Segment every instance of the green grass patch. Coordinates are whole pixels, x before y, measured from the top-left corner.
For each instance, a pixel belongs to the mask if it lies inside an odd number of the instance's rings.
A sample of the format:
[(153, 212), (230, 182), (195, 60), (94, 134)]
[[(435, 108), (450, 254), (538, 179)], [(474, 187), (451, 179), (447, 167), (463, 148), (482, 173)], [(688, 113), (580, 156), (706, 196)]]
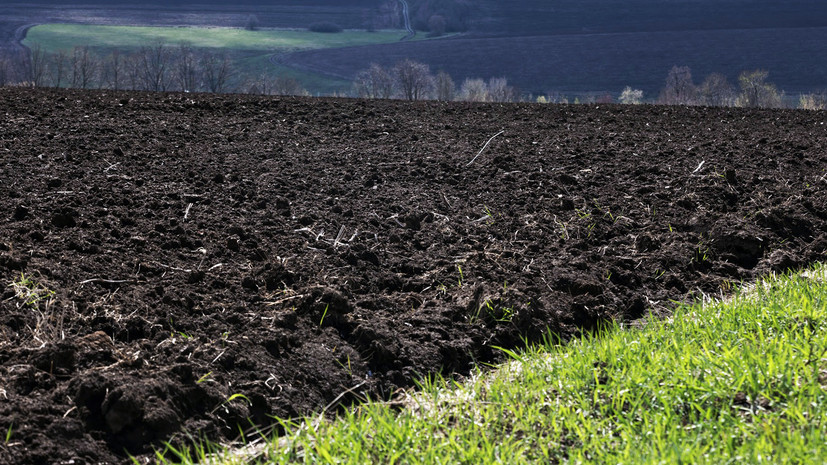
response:
[[(437, 379), (424, 382), (423, 389), (391, 404), (379, 402), (357, 406), (334, 421), (315, 418), (283, 422), (288, 434), (241, 450), (219, 452), (217, 463), (403, 463), (408, 464), (429, 463), (708, 463), (827, 463), (827, 310), (827, 287), (823, 266), (803, 274), (769, 278), (725, 301), (678, 307), (669, 320), (653, 321), (638, 329), (606, 328), (601, 334), (559, 345), (552, 342), (520, 352), (507, 352), (513, 360), (494, 371), (480, 371), (467, 382), (460, 384)], [(159, 454), (163, 461), (185, 461), (208, 455), (210, 448), (203, 446)]]
[(161, 42), (173, 48), (184, 43), (196, 50), (225, 54), (231, 59), (234, 75), (233, 83), (240, 86), (245, 80), (263, 77), (278, 77), (295, 79), (313, 95), (328, 95), (347, 92), (352, 85), (349, 81), (295, 69), (274, 63), (272, 57), (298, 51), (328, 48), (337, 48), (397, 42), (405, 35), (404, 31), (386, 30), (371, 32), (355, 30), (346, 30), (340, 33), (318, 33), (305, 30), (281, 29), (263, 29), (252, 31), (236, 28), (111, 26), (72, 24), (41, 24), (29, 29), (24, 44), (32, 48), (38, 45), (41, 50), (49, 54), (63, 52), (69, 55), (75, 47), (88, 47), (100, 61), (108, 60), (111, 53), (116, 49), (127, 55), (143, 47), (151, 47)]
[(284, 53), (293, 51), (377, 44), (399, 41), (405, 34), (401, 31), (382, 31), (372, 32), (349, 30), (334, 34), (328, 33), (316, 33), (304, 30), (265, 29), (252, 31), (236, 28), (174, 27), (114, 26), (68, 24), (42, 24), (29, 29), (25, 42), (28, 47), (38, 43), (47, 52), (69, 51), (76, 46), (87, 46), (93, 48), (120, 48), (125, 50), (153, 45), (160, 41), (173, 45), (186, 43), (195, 48), (205, 48), (235, 50), (252, 50)]

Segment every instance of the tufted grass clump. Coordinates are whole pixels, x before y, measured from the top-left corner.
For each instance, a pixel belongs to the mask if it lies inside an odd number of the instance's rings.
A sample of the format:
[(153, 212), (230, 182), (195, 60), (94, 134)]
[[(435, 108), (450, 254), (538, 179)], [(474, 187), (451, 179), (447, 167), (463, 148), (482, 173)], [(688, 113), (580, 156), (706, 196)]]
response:
[(15, 296), (23, 305), (31, 307), (36, 307), (42, 302), (51, 300), (56, 293), (42, 283), (21, 272), (20, 276), (12, 281), (9, 286), (13, 289)]

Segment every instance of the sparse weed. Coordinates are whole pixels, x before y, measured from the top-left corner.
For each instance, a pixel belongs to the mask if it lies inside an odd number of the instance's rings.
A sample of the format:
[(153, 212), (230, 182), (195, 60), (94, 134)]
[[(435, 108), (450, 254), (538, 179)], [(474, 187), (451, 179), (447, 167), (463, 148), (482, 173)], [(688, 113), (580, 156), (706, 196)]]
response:
[(488, 219), (487, 224), (490, 224), (489, 225), (494, 223), (495, 216), (493, 212), (491, 211), (489, 207), (484, 205), (483, 208), (485, 215)]
[(56, 292), (48, 287), (43, 283), (21, 273), (20, 277), (12, 281), (9, 286), (14, 290), (15, 296), (21, 305), (31, 309), (35, 317), (35, 326), (28, 326), (34, 340), (42, 345), (50, 341), (64, 339), (64, 309), (55, 310), (55, 298)]
[(557, 216), (555, 214), (554, 219), (555, 223), (560, 230), (560, 239), (563, 240), (568, 240), (570, 237), (568, 230), (567, 224), (562, 222), (558, 220)]
[(170, 339), (174, 341), (177, 336), (184, 340), (188, 340), (193, 338), (193, 336), (185, 332), (176, 330), (174, 324), (172, 317), (170, 317), (169, 320), (171, 330), (170, 333)]
[(502, 302), (498, 301), (494, 301), (487, 299), (477, 307), (476, 311), (469, 320), (469, 324), (474, 324), (480, 321), (483, 316), (491, 321), (499, 323), (510, 323), (516, 315), (516, 309), (512, 306), (502, 305)]
[(346, 358), (346, 363), (336, 358), (336, 362), (347, 372), (349, 376), (353, 377), (353, 372), (349, 355), (347, 355)]
[(15, 297), (22, 301), (23, 305), (31, 307), (38, 307), (41, 302), (47, 302), (54, 298), (55, 292), (47, 287), (43, 284), (22, 273), (20, 277), (12, 281), (10, 285), (15, 293)]

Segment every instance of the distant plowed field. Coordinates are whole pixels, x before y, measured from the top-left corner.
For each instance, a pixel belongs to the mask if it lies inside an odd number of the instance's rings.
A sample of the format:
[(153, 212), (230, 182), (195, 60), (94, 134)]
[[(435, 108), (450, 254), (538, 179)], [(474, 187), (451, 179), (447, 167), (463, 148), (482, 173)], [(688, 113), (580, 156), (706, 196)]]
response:
[(474, 364), (498, 360), (497, 346), (514, 348), (550, 332), (565, 339), (613, 318), (627, 323), (651, 313), (665, 315), (673, 301), (720, 295), (742, 281), (823, 259), (827, 246), (827, 129), (824, 112), (629, 106), (498, 105), (135, 93), (54, 91), (0, 88), (0, 430), (10, 435), (0, 446), (1, 463), (125, 463), (128, 454), (145, 455), (164, 441), (190, 438), (233, 439), (241, 428), (273, 426), (273, 416), (290, 417), (365, 397), (385, 399), (429, 373), (467, 373)]

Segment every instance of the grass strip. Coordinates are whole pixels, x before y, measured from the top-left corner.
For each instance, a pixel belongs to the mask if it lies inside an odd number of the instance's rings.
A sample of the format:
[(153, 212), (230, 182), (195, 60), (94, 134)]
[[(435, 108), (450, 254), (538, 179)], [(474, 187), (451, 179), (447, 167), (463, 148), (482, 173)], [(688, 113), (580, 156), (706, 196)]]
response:
[(520, 352), (507, 351), (513, 360), (493, 371), (480, 371), (461, 385), (438, 378), (424, 381), (421, 390), (404, 398), (404, 407), (379, 401), (358, 406), (333, 421), (314, 418), (282, 422), (288, 433), (277, 439), (250, 441), (246, 448), (217, 451), (204, 444), (185, 450), (171, 448), (157, 454), (162, 463), (347, 463), (441, 464), (446, 463), (622, 463), (626, 464), (827, 463), (827, 310), (826, 268), (819, 266), (800, 274), (771, 277), (738, 292), (728, 301), (679, 306), (669, 320), (651, 321), (639, 329), (606, 328), (601, 334), (558, 345), (552, 341)]
[(194, 27), (116, 26), (52, 23), (34, 26), (28, 30), (25, 43), (30, 46), (38, 43), (45, 52), (70, 51), (73, 46), (84, 46), (102, 48), (119, 48), (126, 50), (147, 46), (153, 46), (160, 42), (175, 46), (185, 43), (194, 48), (202, 48), (236, 50), (254, 50), (272, 52), (285, 52), (398, 42), (405, 32), (394, 30), (371, 32), (355, 30), (347, 30), (337, 34), (312, 32), (307, 30), (289, 29), (264, 29), (252, 31), (238, 28)]

